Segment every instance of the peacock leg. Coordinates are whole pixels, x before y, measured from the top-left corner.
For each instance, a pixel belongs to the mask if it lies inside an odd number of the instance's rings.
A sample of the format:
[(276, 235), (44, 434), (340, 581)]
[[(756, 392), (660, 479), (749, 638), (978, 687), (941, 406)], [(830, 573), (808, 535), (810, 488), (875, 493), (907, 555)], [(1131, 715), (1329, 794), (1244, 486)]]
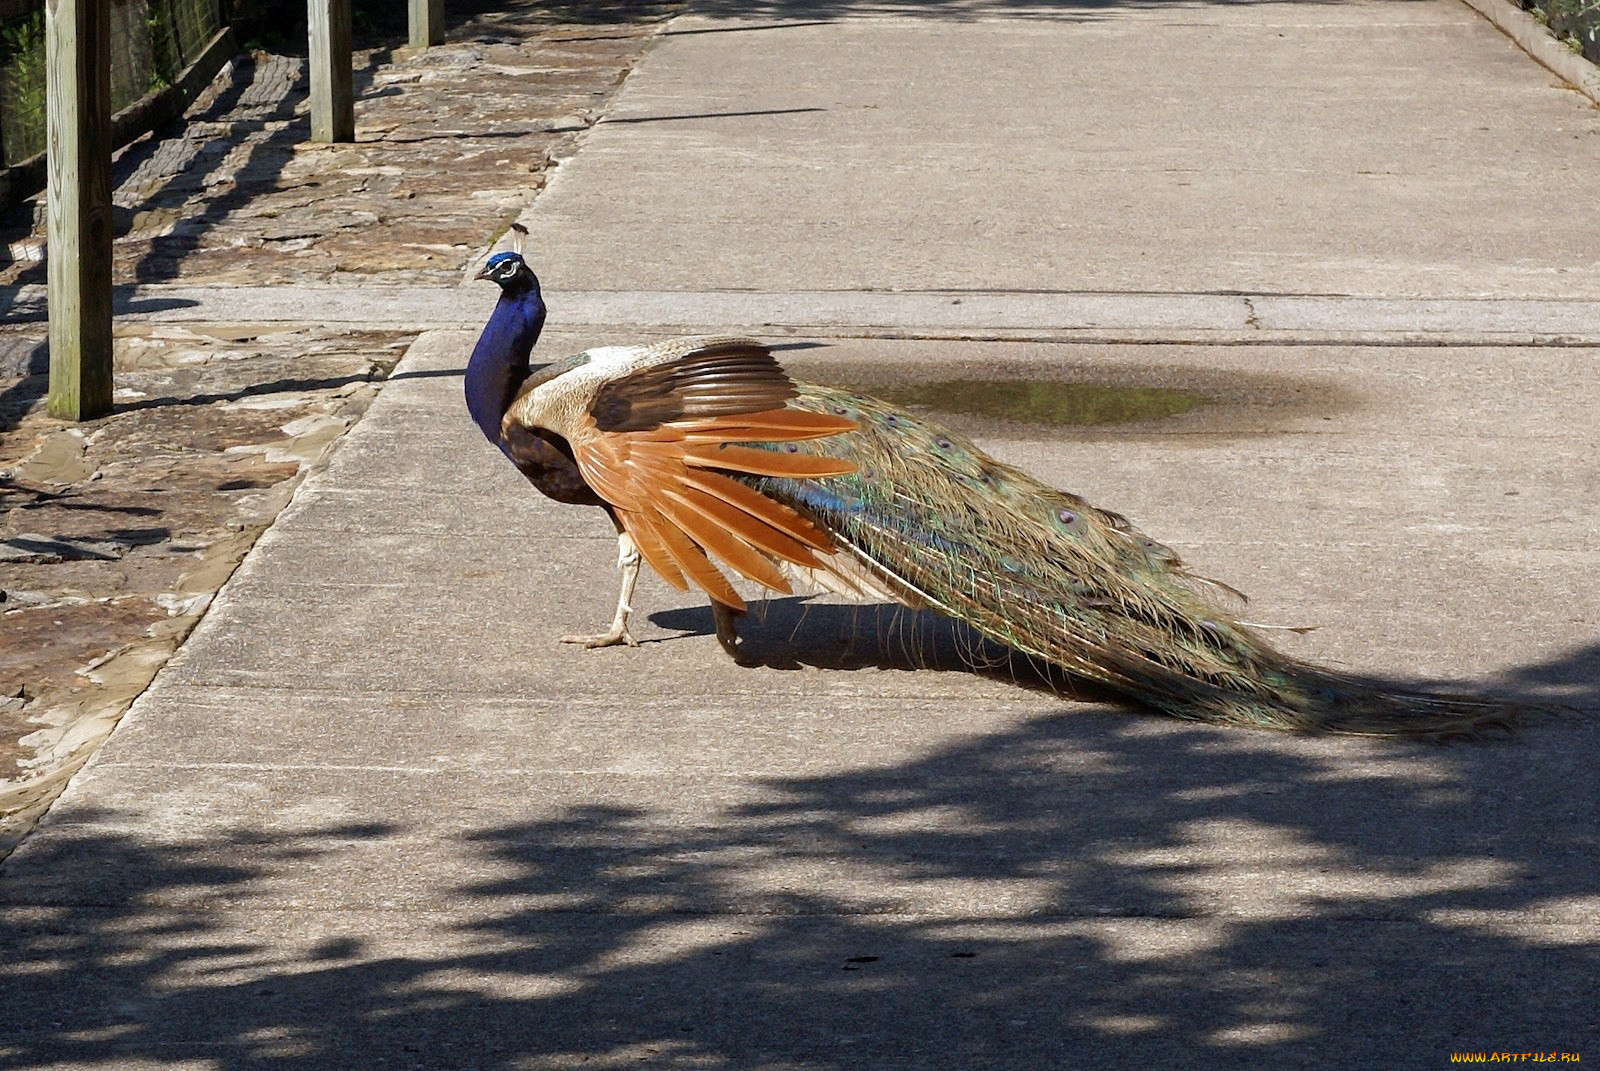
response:
[(632, 611), (631, 602), (640, 569), (641, 557), (631, 537), (619, 528), (618, 535), (619, 558), (618, 565), (621, 572), (621, 584), (616, 612), (610, 629), (604, 633), (569, 635), (561, 637), (561, 642), (580, 644), (591, 649), (624, 644), (631, 647), (638, 647), (639, 643), (628, 631), (627, 624)]
[(713, 614), (717, 639), (724, 651), (737, 663), (743, 665), (751, 664), (749, 657), (742, 651), (736, 628), (736, 623), (739, 612), (713, 599), (710, 604)]

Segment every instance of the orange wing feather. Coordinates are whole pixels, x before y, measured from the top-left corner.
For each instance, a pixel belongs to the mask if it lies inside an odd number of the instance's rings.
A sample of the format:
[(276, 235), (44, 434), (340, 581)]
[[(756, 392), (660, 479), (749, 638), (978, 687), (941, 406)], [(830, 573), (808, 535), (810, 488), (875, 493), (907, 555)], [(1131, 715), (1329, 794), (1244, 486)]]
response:
[[(775, 503), (749, 488), (719, 473), (686, 470), (684, 493), (702, 513), (706, 513), (759, 549), (798, 564), (812, 565), (815, 561), (812, 550), (828, 551), (831, 546), (827, 536), (808, 520), (787, 507), (771, 508)], [(708, 480), (715, 480), (710, 493), (704, 492)]]
[(846, 474), (855, 470), (854, 463), (838, 459), (799, 454), (788, 455), (724, 442), (700, 442), (684, 446), (684, 464), (698, 467), (728, 470), (755, 475), (804, 479)]
[(645, 561), (672, 586), (681, 591), (688, 591), (688, 582), (669, 554), (658, 532), (656, 523), (645, 514), (629, 511), (618, 511), (618, 517), (636, 545)]
[(792, 591), (774, 562), (780, 560), (815, 569), (819, 563), (816, 553), (833, 550), (827, 535), (794, 510), (725, 475), (729, 472), (804, 479), (846, 474), (856, 469), (852, 462), (814, 455), (755, 449), (738, 443), (798, 441), (825, 437), (853, 429), (854, 422), (818, 413), (783, 408), (672, 422), (640, 431), (603, 431), (591, 423), (570, 441), (583, 478), (613, 507), (644, 558), (666, 581), (684, 591), (691, 582), (714, 600), (739, 610), (745, 605), (715, 563), (719, 561), (746, 578), (780, 593)]
[(681, 529), (670, 523), (657, 526), (657, 532), (668, 553), (684, 575), (713, 599), (737, 610), (744, 610), (745, 603), (709, 558), (705, 551)]

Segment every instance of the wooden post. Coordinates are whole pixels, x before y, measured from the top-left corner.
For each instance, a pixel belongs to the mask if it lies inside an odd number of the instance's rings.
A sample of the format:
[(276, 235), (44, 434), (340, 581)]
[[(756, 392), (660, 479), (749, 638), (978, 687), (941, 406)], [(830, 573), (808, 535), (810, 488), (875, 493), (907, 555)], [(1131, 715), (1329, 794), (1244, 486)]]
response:
[(444, 36), (443, 0), (409, 0), (409, 46), (420, 49), (443, 43)]
[(311, 89), (311, 138), (317, 142), (354, 142), (354, 130), (350, 0), (308, 0)]
[(47, 408), (50, 415), (71, 420), (87, 420), (110, 413), (112, 405), (112, 330), (111, 253), (112, 234), (109, 48), (110, 0), (48, 0), (46, 10), (47, 115), (47, 265), (50, 369)]

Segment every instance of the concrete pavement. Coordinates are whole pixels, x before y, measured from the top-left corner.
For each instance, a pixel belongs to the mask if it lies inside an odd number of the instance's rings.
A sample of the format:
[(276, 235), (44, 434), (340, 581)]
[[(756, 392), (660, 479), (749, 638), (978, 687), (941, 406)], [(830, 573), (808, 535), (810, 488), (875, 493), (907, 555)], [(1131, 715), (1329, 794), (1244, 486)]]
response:
[[(1590, 426), (1600, 372), (1584, 310), (1600, 299), (1600, 259), (1570, 218), (1594, 218), (1600, 115), (1454, 2), (1086, 7), (817, 4), (676, 18), (526, 218), (554, 310), (549, 354), (671, 329), (744, 327), (770, 296), (772, 334), (823, 345), (783, 351), (799, 375), (821, 379), (1011, 377), (1217, 385), (1214, 407), (1164, 425), (1073, 433), (977, 426), (994, 452), (1129, 516), (1256, 600), (1257, 619), (1321, 625), (1294, 652), (1401, 679), (1447, 676), (1516, 695), (1559, 695), (1586, 715), (1472, 748), (1286, 738), (1193, 726), (1057, 698), (962, 668), (936, 625), (779, 599), (751, 638), (788, 669), (735, 667), (718, 652), (704, 606), (644, 581), (640, 650), (576, 651), (553, 642), (609, 613), (614, 546), (601, 516), (539, 500), (463, 419), (457, 375), (473, 332), (445, 326), (420, 338), (325, 472), (306, 483), (102, 751), (0, 872), (1, 1067), (651, 1068), (1439, 1067), (1456, 1051), (1590, 1054), (1597, 1047), (1596, 792), (1600, 458)], [(1005, 296), (1015, 289), (1110, 295), (1103, 323), (1065, 299)], [(1569, 316), (1536, 322), (1455, 318), (1486, 309)], [(1288, 318), (1252, 340), (1259, 296)], [(970, 323), (1032, 338), (973, 342)], [(966, 326), (950, 310), (974, 290), (978, 310)], [(1542, 177), (1548, 197), (1508, 196)]]
[[(956, 290), (811, 290), (768, 292), (744, 290), (564, 290), (554, 297), (563, 323), (657, 328), (717, 324), (751, 330), (778, 329), (835, 333), (871, 329), (976, 339), (987, 333), (1006, 332), (1067, 338), (1139, 336), (1143, 341), (1170, 335), (1211, 341), (1260, 343), (1322, 341), (1391, 343), (1408, 339), (1431, 344), (1590, 345), (1600, 341), (1600, 301), (1538, 298), (1385, 298), (1233, 292), (1149, 293), (1038, 290), (1022, 292), (968, 288)], [(125, 323), (315, 323), (405, 327), (477, 327), (490, 315), (495, 294), (397, 286), (350, 288), (322, 286), (228, 287), (146, 285), (117, 288), (116, 313)], [(43, 322), (47, 317), (42, 286), (20, 289), (10, 313), (19, 322)]]
[(1600, 297), (1600, 267), (1582, 223), (1595, 208), (1600, 112), (1537, 65), (1465, 5), (1382, 1), (1341, 4), (823, 3), (718, 6), (681, 19), (619, 100), (528, 225), (560, 289), (1066, 289), (1165, 293), (1214, 290), (1407, 296)]

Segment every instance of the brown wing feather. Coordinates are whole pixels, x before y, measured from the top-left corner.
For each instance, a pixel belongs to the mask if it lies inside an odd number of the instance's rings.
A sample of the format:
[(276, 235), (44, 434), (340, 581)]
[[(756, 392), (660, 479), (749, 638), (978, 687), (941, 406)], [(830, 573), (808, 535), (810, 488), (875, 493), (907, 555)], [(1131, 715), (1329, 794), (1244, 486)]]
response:
[(618, 519), (633, 540), (641, 555), (670, 585), (681, 591), (688, 591), (689, 584), (667, 551), (658, 532), (656, 522), (639, 512), (618, 512)]
[(795, 441), (818, 438), (853, 430), (856, 423), (845, 418), (802, 410), (779, 409), (724, 418), (713, 422), (681, 425), (685, 439), (691, 442), (701, 440), (755, 442)]
[(689, 418), (715, 417), (777, 409), (799, 392), (767, 348), (749, 340), (728, 339), (712, 341), (676, 360), (635, 372), (600, 387), (590, 407), (590, 413), (601, 432), (647, 431), (662, 424)]
[(729, 583), (726, 578), (711, 562), (703, 549), (692, 541), (683, 531), (670, 523), (657, 526), (657, 532), (667, 552), (684, 575), (713, 599), (736, 610), (745, 610), (745, 603)]

